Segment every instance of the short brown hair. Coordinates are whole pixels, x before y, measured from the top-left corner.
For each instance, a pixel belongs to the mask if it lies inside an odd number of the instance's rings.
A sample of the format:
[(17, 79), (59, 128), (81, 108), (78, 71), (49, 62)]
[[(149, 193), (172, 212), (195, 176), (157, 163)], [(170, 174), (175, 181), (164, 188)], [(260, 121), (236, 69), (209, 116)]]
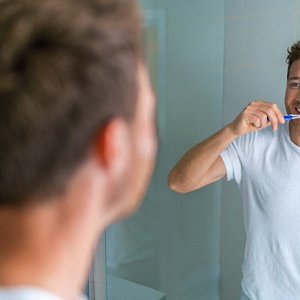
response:
[(287, 78), (288, 79), (290, 74), (290, 70), (292, 63), (300, 58), (300, 41), (294, 43), (291, 47), (287, 49), (288, 55), (286, 61), (288, 63)]
[(94, 133), (111, 118), (118, 116), (130, 120), (134, 113), (137, 94), (137, 62), (142, 58), (141, 43), (141, 22), (136, 2), (132, 0), (6, 0), (0, 2), (0, 152), (0, 205), (18, 205), (23, 204), (24, 199), (34, 195), (47, 196), (63, 191), (68, 178), (87, 156)]

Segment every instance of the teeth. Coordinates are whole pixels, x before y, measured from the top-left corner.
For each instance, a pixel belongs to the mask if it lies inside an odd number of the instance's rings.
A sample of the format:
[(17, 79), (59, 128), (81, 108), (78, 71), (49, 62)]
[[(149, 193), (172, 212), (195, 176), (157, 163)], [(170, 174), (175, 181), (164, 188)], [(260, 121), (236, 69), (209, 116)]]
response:
[(296, 109), (300, 114), (300, 108), (298, 109), (297, 107)]

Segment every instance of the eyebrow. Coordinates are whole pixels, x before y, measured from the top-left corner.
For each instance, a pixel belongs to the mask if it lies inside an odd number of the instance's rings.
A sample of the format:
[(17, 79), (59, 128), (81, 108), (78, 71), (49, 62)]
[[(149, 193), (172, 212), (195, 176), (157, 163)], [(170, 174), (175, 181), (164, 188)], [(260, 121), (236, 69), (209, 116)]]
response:
[(300, 80), (300, 77), (298, 76), (292, 76), (287, 79), (289, 80)]

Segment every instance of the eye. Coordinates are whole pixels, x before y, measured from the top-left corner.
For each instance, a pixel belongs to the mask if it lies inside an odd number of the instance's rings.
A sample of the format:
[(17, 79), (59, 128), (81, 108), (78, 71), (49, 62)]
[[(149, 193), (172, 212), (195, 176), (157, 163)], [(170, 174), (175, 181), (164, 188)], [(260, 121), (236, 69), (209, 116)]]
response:
[(300, 82), (290, 82), (290, 87), (293, 88), (300, 88)]

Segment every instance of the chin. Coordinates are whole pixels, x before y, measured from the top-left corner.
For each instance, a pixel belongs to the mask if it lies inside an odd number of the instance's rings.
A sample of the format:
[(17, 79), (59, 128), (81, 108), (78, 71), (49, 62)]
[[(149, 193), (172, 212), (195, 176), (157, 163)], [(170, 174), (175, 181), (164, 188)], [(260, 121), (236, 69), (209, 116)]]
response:
[(294, 127), (298, 130), (296, 131), (300, 131), (300, 119), (296, 119), (289, 121), (292, 123), (293, 127)]

